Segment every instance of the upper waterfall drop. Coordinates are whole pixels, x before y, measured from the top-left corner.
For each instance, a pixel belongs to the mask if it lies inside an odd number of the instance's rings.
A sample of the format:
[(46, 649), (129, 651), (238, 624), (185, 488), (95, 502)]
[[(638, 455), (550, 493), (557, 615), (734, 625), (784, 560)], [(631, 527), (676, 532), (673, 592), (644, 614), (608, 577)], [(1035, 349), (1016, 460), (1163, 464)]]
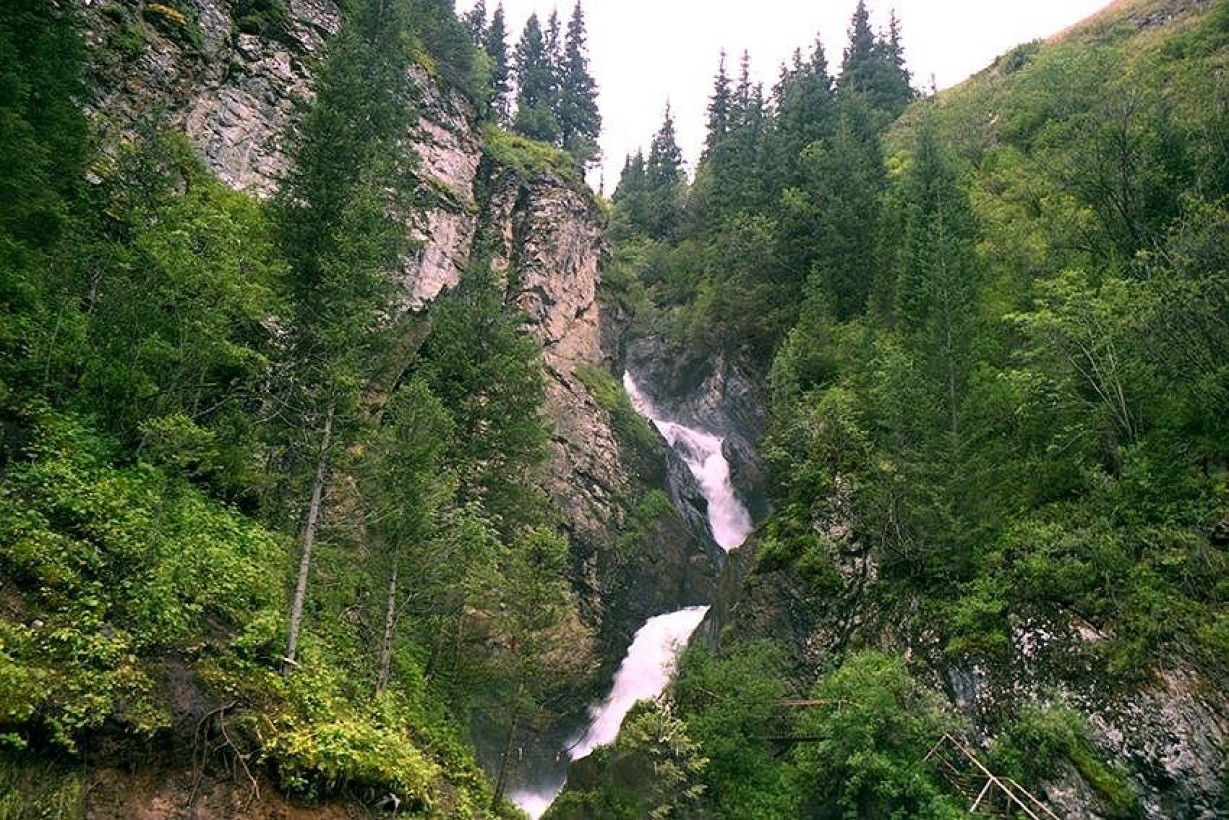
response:
[(636, 383), (630, 372), (624, 371), (623, 384), (637, 412), (652, 422), (667, 442), (680, 456), (698, 482), (708, 503), (708, 519), (714, 540), (727, 552), (741, 545), (753, 529), (750, 514), (737, 496), (730, 479), (730, 468), (722, 450), (723, 438), (664, 418)]

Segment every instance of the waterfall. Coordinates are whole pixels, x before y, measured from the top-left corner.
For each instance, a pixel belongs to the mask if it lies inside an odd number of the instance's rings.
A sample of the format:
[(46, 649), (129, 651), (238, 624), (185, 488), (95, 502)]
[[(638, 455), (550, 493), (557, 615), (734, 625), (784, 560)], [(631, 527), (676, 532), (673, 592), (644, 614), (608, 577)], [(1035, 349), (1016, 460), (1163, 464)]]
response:
[(730, 469), (722, 450), (723, 440), (718, 436), (663, 418), (635, 382), (630, 373), (624, 371), (623, 384), (637, 412), (651, 421), (668, 443), (680, 456), (698, 482), (708, 505), (708, 519), (714, 540), (726, 551), (739, 547), (752, 530), (751, 518), (746, 508), (737, 497), (730, 479)]
[[(637, 631), (606, 698), (589, 709), (590, 721), (586, 731), (570, 743), (564, 751), (572, 761), (586, 756), (596, 748), (614, 741), (624, 718), (636, 701), (657, 698), (665, 688), (673, 672), (677, 650), (686, 644), (708, 610), (708, 606), (693, 606), (652, 617)], [(727, 552), (741, 545), (752, 529), (750, 514), (737, 496), (731, 483), (729, 465), (722, 452), (722, 438), (663, 418), (628, 372), (624, 372), (623, 383), (637, 412), (653, 423), (666, 441), (682, 459), (698, 483), (708, 505), (708, 521), (714, 540)], [(511, 792), (508, 798), (533, 818), (540, 817), (565, 785), (561, 782), (541, 789)]]

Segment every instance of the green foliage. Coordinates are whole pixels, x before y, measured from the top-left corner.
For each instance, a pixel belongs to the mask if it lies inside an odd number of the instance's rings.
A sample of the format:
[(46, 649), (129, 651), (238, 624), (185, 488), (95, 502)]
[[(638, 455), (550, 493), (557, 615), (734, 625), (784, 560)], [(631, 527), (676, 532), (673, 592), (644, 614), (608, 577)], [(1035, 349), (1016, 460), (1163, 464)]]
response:
[(944, 712), (935, 695), (912, 678), (899, 659), (868, 650), (848, 657), (837, 670), (824, 678), (812, 693), (818, 704), (800, 719), (798, 731), (808, 739), (793, 752), (804, 814), (816, 817), (958, 817), (964, 808), (943, 793), (925, 758), (926, 752), (953, 724), (953, 718)]
[(704, 803), (715, 816), (790, 817), (790, 794), (781, 792), (780, 768), (771, 737), (788, 734), (789, 718), (781, 704), (786, 691), (782, 674), (784, 662), (780, 647), (766, 642), (729, 648), (720, 654), (713, 654), (698, 646), (689, 647), (682, 655), (672, 690), (677, 712), (708, 762)]
[(287, 36), (291, 20), (285, 0), (240, 0), (235, 5), (232, 12), (236, 29), (243, 33), (277, 39)]
[(542, 142), (503, 129), (492, 123), (484, 126), (484, 154), (500, 166), (511, 168), (525, 177), (532, 177), (547, 170), (567, 179), (576, 179), (575, 165), (567, 153)]
[(236, 628), (279, 602), (276, 576), (269, 571), (281, 559), (281, 544), (273, 535), (146, 463), (120, 469), (108, 463), (108, 442), (78, 420), (41, 410), (31, 421), (30, 441), (20, 463), (5, 474), (0, 506), (0, 561), (6, 574), (30, 591), (22, 600), (30, 615), (28, 622), (3, 621), (6, 709), (0, 720), (24, 734), (34, 725), (45, 727), (54, 743), (71, 750), (83, 734), (111, 719), (127, 725), (132, 732), (147, 734), (166, 725), (167, 717), (156, 698), (147, 658), (166, 649), (182, 647), (203, 634), (207, 622)]
[(434, 394), (447, 406), (457, 426), (457, 446), (450, 455), (460, 471), (462, 499), (480, 500), (490, 512), (514, 521), (516, 509), (529, 510), (534, 489), (528, 480), (545, 455), (547, 428), (539, 414), (545, 388), (537, 342), (520, 332), (521, 313), (504, 305), (502, 294), (488, 266), (475, 265), (457, 289), (434, 303), (431, 315), (431, 332), (424, 344), (421, 373)]
[(992, 764), (996, 770), (1028, 786), (1035, 786), (1058, 773), (1058, 766), (1064, 761), (1072, 765), (1092, 788), (1105, 799), (1111, 816), (1122, 817), (1136, 816), (1139, 810), (1138, 799), (1130, 787), (1125, 771), (1107, 766), (1098, 759), (1089, 738), (1089, 728), (1085, 719), (1069, 707), (1029, 705), (995, 738), (992, 748)]
[(81, 816), (83, 809), (83, 777), (78, 773), (52, 763), (34, 767), (22, 763), (17, 752), (0, 751), (0, 820), (25, 820), (29, 818), (64, 818)]

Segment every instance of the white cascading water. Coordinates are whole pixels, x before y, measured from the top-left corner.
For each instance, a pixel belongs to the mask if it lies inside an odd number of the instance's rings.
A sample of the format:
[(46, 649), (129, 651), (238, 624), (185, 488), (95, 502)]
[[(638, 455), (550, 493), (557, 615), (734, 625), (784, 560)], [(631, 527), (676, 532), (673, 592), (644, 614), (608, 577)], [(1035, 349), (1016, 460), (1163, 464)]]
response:
[(696, 479), (708, 503), (708, 519), (714, 539), (726, 552), (740, 546), (753, 529), (749, 513), (737, 497), (731, 483), (729, 465), (722, 452), (723, 441), (720, 437), (662, 418), (628, 372), (624, 372), (623, 384), (637, 412), (651, 421), (684, 461)]
[[(694, 606), (650, 618), (637, 632), (615, 677), (609, 695), (601, 702), (590, 707), (590, 724), (585, 732), (564, 750), (571, 760), (582, 758), (598, 747), (614, 741), (624, 718), (636, 701), (657, 698), (665, 688), (672, 674), (678, 649), (686, 644), (708, 610), (708, 606)], [(740, 546), (752, 529), (750, 515), (737, 497), (730, 480), (729, 465), (722, 454), (722, 438), (661, 418), (629, 373), (624, 372), (623, 383), (637, 412), (651, 421), (684, 461), (696, 479), (708, 503), (708, 521), (715, 541), (727, 551)], [(563, 782), (552, 787), (531, 791), (515, 791), (508, 798), (533, 818), (540, 818), (563, 787)]]

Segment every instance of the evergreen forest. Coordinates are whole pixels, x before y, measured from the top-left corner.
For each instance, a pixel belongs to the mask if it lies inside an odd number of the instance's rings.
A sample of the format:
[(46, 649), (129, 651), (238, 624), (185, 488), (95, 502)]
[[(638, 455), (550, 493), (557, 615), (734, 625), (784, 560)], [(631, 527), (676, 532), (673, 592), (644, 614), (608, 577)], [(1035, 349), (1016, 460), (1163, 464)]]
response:
[[(715, 641), (692, 642), (666, 700), (633, 712), (591, 790), (564, 794), (548, 817), (964, 817), (976, 794), (955, 789), (932, 752), (945, 736), (977, 737), (977, 754), (992, 771), (1038, 793), (1065, 777), (1085, 784), (1095, 816), (1218, 816), (1229, 809), (1229, 769), (1214, 770), (1212, 803), (1156, 814), (1131, 789), (1137, 770), (1094, 744), (1089, 703), (1125, 703), (1175, 669), (1186, 670), (1220, 692), (1229, 674), (1229, 135), (1226, 111), (1229, 5), (1215, 2), (1178, 24), (1160, 25), (1172, 3), (1119, 3), (1055, 41), (1023, 43), (960, 87), (923, 96), (904, 67), (897, 19), (877, 33), (859, 2), (842, 53), (829, 58), (820, 42), (785, 64), (770, 90), (751, 81), (747, 54), (733, 71), (722, 54), (708, 101), (707, 143), (692, 176), (685, 172), (670, 109), (644, 152), (628, 157), (614, 196), (606, 298), (634, 306), (641, 333), (665, 335), (696, 364), (716, 356), (749, 362), (762, 375), (770, 416), (761, 444), (772, 511), (744, 552), (743, 596)], [(990, 695), (958, 711), (948, 705), (953, 667), (991, 678)], [(1021, 656), (1021, 637), (1036, 629), (1083, 636), (1053, 655)], [(641, 754), (655, 762), (652, 786), (627, 787), (619, 762)], [(799, 645), (799, 621), (808, 621), (825, 652)]]

